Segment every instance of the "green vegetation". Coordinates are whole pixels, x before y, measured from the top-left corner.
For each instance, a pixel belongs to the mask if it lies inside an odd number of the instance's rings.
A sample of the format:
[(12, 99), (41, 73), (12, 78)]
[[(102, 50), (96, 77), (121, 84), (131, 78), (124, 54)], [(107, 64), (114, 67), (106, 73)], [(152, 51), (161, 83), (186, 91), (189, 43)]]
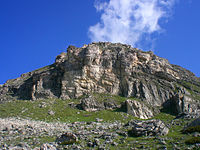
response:
[[(114, 121), (118, 120), (124, 122), (129, 120), (134, 119), (134, 117), (123, 112), (118, 112), (114, 110), (105, 110), (94, 112), (88, 112), (74, 108), (70, 107), (68, 104), (74, 102), (72, 103), (79, 104), (79, 100), (78, 99), (70, 100), (50, 99), (46, 99), (48, 100), (27, 101), (29, 100), (16, 100), (11, 102), (3, 103), (5, 104), (0, 104), (0, 118), (13, 117), (30, 118), (36, 120), (40, 120), (50, 122), (58, 121), (65, 122), (85, 121), (87, 122), (94, 121), (97, 119), (95, 118), (100, 118), (104, 120), (105, 121)], [(56, 113), (53, 115), (49, 115), (48, 112), (52, 111)], [(119, 97), (118, 100), (122, 100), (124, 99)]]
[(181, 84), (182, 85), (186, 88), (192, 91), (194, 91), (198, 93), (200, 93), (200, 86), (198, 86), (189, 82), (186, 81), (182, 81)]
[(52, 64), (47, 66), (46, 66), (33, 71), (35, 74), (35, 72), (39, 73), (53, 69), (54, 69), (54, 64)]
[(200, 143), (200, 137), (193, 137), (189, 139), (184, 142), (189, 145), (192, 144)]
[(170, 123), (174, 118), (175, 120), (175, 116), (173, 115), (172, 115), (165, 113), (162, 112), (158, 114), (151, 119), (157, 119), (161, 120), (167, 124), (168, 123)]
[[(96, 118), (100, 118), (106, 122), (110, 122), (119, 121), (125, 123), (133, 119), (138, 119), (121, 111), (115, 110), (103, 110), (95, 112), (87, 112), (70, 106), (69, 103), (80, 104), (80, 99), (63, 100), (57, 99), (47, 99), (45, 100), (38, 100), (34, 101), (22, 100), (17, 100), (0, 104), (0, 118), (14, 117), (27, 118), (35, 120), (39, 120), (49, 122), (67, 122), (71, 123), (73, 122), (82, 121), (89, 122), (96, 121)], [(183, 127), (192, 120), (176, 119), (175, 120), (175, 116), (167, 113), (162, 112), (150, 119), (159, 119), (163, 121), (170, 129), (169, 133), (165, 136), (155, 137), (127, 137), (123, 134), (118, 136), (115, 140), (116, 143), (118, 143), (117, 147), (123, 149), (130, 149), (130, 147), (134, 147), (140, 149), (153, 149), (151, 150), (162, 149), (163, 145), (160, 141), (160, 139), (164, 139), (166, 143), (164, 146), (170, 149), (174, 149), (174, 143), (180, 147), (182, 150), (189, 146), (186, 144), (193, 144), (192, 142), (198, 143), (200, 141), (199, 138), (191, 139), (193, 138), (191, 134), (184, 134), (182, 131)], [(96, 93), (92, 95), (98, 100), (101, 101), (114, 100), (118, 104), (123, 102), (128, 98), (113, 95), (105, 94), (96, 94)], [(56, 137), (43, 136), (41, 137), (36, 137), (41, 143), (52, 142), (56, 140)], [(193, 128), (188, 128), (187, 133), (198, 132), (200, 131), (200, 126)], [(107, 149), (116, 149), (116, 145), (110, 145)], [(130, 129), (125, 129), (122, 131), (127, 133)], [(53, 111), (55, 114), (49, 114), (49, 111)], [(20, 139), (16, 139), (16, 143), (20, 141)], [(129, 99), (136, 100), (138, 99), (133, 98)], [(85, 142), (80, 140), (79, 138), (79, 142)], [(84, 149), (90, 149), (87, 147)], [(32, 139), (26, 139), (31, 140)]]
[[(181, 81), (178, 85), (185, 87), (187, 90), (188, 91), (189, 91), (193, 99), (198, 100), (200, 100), (200, 85), (193, 84), (190, 82), (185, 81)], [(176, 90), (175, 92), (177, 92)]]
[(183, 133), (187, 133), (185, 134), (190, 133), (199, 132), (200, 134), (200, 125), (197, 126), (189, 127), (184, 130), (183, 129)]

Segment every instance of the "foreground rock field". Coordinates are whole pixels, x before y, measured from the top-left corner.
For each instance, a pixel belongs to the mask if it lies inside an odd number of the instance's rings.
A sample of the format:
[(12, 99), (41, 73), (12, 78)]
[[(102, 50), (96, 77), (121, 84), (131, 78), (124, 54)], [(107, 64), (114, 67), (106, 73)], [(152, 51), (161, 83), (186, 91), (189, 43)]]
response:
[[(90, 112), (71, 107), (71, 102), (60, 100), (40, 100), (36, 101), (17, 101), (0, 104), (1, 115), (0, 124), (0, 149), (36, 149), (46, 150), (49, 149), (102, 149), (147, 149), (199, 149), (199, 144), (186, 144), (187, 140), (193, 137), (199, 137), (200, 135), (198, 132), (188, 133), (183, 133), (182, 131), (194, 118), (189, 115), (184, 115), (177, 118), (175, 116), (165, 113), (159, 113), (154, 117), (147, 120), (138, 119), (122, 111), (106, 110), (102, 110)], [(61, 113), (63, 109), (67, 110), (65, 117)], [(39, 110), (41, 114), (36, 114)], [(62, 106), (58, 105), (60, 102)], [(2, 109), (6, 107), (9, 109)]]

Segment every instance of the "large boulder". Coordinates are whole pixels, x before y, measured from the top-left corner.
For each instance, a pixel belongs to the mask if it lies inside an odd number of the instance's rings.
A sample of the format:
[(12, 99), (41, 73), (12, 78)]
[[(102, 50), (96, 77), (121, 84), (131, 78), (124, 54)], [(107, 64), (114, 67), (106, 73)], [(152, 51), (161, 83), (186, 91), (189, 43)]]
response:
[(110, 99), (106, 99), (102, 101), (101, 101), (97, 99), (92, 95), (90, 95), (86, 97), (81, 99), (81, 103), (79, 104), (80, 108), (86, 111), (92, 112), (93, 111), (97, 111), (107, 109), (116, 109), (120, 107), (120, 105), (118, 105), (115, 101), (115, 100)]
[(66, 132), (66, 133), (61, 135), (61, 136), (56, 139), (56, 141), (58, 144), (65, 145), (76, 143), (78, 140), (77, 136), (74, 134), (70, 132)]
[(85, 98), (81, 99), (81, 104), (80, 104), (82, 109), (86, 111), (93, 112), (91, 111), (96, 111), (105, 109), (104, 104), (101, 102), (99, 102), (95, 99), (96, 98), (91, 95)]
[(182, 131), (184, 133), (188, 133), (186, 134), (191, 133), (198, 133), (193, 135), (198, 136), (200, 136), (199, 132), (200, 134), (200, 118), (198, 118), (194, 120), (185, 127), (184, 127)]
[(187, 127), (191, 127), (200, 126), (200, 117), (196, 119), (191, 122)]
[(137, 117), (141, 119), (147, 119), (153, 117), (154, 115), (153, 111), (143, 103), (136, 100), (129, 100), (129, 99), (125, 101), (125, 108), (127, 113), (133, 115), (135, 117)]
[(169, 130), (163, 122), (159, 120), (154, 119), (152, 120), (141, 121), (135, 120), (131, 121), (128, 123), (132, 128), (131, 133), (133, 134), (131, 135), (138, 136), (156, 136), (167, 135), (169, 131)]

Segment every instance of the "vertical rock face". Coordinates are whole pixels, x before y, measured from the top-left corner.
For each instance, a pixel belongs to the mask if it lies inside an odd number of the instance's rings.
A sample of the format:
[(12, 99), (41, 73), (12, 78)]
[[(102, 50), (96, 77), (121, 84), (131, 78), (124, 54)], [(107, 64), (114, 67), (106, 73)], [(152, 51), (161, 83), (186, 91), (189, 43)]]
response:
[(126, 111), (127, 113), (139, 118), (143, 119), (147, 119), (153, 117), (154, 115), (153, 111), (143, 103), (136, 100), (126, 100), (125, 103)]
[[(151, 106), (161, 106), (171, 99), (173, 99), (178, 92), (177, 86), (184, 87), (193, 92), (189, 97), (184, 96), (184, 101), (194, 101), (194, 94), (197, 101), (199, 99), (200, 91), (200, 81), (194, 74), (187, 70), (175, 65), (171, 65), (167, 60), (157, 56), (150, 51), (146, 52), (137, 49), (130, 46), (117, 43), (99, 42), (101, 43), (93, 43), (88, 45), (84, 45), (81, 49), (70, 45), (66, 53), (63, 53), (57, 56), (54, 64), (25, 74), (18, 78), (13, 80), (8, 80), (5, 84), (0, 87), (0, 100), (3, 101), (7, 99), (4, 97), (14, 97), (20, 99), (30, 99), (34, 100), (44, 98), (60, 98), (65, 99), (76, 98), (89, 93), (106, 93), (128, 97), (136, 97)], [(176, 101), (177, 106), (182, 105), (187, 106)], [(178, 107), (177, 111), (182, 111)], [(178, 98), (180, 102), (182, 98)], [(195, 87), (195, 90), (191, 89)]]
[(196, 101), (194, 100), (189, 96), (181, 94), (176, 94), (173, 98), (172, 100), (174, 105), (172, 106), (176, 107), (173, 109), (175, 109), (175, 113), (180, 114), (200, 114), (200, 104), (198, 100)]
[(197, 107), (195, 103), (193, 105), (193, 102), (191, 98), (187, 96), (177, 94), (177, 95), (174, 96), (174, 102), (176, 111), (178, 114), (181, 113), (195, 113), (196, 110), (197, 112)]

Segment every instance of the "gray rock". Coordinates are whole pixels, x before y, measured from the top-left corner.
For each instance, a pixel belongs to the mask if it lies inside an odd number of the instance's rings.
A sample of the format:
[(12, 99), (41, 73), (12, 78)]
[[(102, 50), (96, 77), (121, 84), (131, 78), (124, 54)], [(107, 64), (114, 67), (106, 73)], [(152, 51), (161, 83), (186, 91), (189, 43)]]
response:
[[(58, 98), (66, 99), (75, 98), (91, 93), (106, 93), (128, 97), (136, 97), (144, 101), (149, 105), (154, 106), (161, 106), (175, 95), (176, 91), (177, 83), (181, 86), (194, 91), (197, 99), (200, 94), (200, 81), (194, 74), (187, 70), (178, 66), (170, 64), (166, 59), (161, 58), (150, 52), (144, 52), (138, 49), (130, 47), (130, 45), (116, 43), (102, 42), (85, 45), (81, 49), (74, 46), (68, 46), (67, 53), (63, 53), (56, 57), (55, 63), (51, 65), (22, 75), (16, 79), (8, 80), (5, 84), (0, 86), (0, 102), (15, 99), (16, 97), (20, 99), (28, 99), (35, 100), (39, 99)], [(115, 107), (114, 105), (110, 106), (109, 102), (104, 106), (100, 104), (99, 108), (96, 108), (96, 102), (91, 101), (91, 110), (106, 107)], [(191, 101), (187, 98), (184, 98), (186, 100)], [(191, 86), (189, 85), (194, 85), (195, 87)], [(186, 82), (190, 84), (185, 84)]]
[(172, 105), (173, 104), (175, 108), (175, 113), (178, 114), (184, 114), (182, 113), (189, 114), (196, 114), (196, 115), (200, 113), (199, 110), (200, 105), (199, 103), (194, 101), (191, 97), (181, 93), (176, 94), (172, 99), (173, 101)]
[(131, 133), (135, 136), (152, 136), (167, 135), (169, 131), (169, 130), (162, 121), (153, 119), (153, 120), (140, 121), (134, 120), (129, 122), (129, 124), (132, 128)]
[(191, 127), (200, 126), (200, 117), (194, 120), (189, 124), (188, 125), (187, 127)]
[(47, 105), (45, 102), (43, 102), (40, 104), (39, 105), (40, 108), (44, 108), (48, 106)]
[(50, 110), (48, 112), (49, 115), (54, 115), (56, 113), (54, 111)]
[(102, 122), (103, 120), (104, 119), (96, 118), (97, 123), (98, 122)]
[(106, 99), (106, 101), (104, 101), (104, 105), (105, 109), (116, 109), (121, 107), (121, 105), (119, 105), (112, 99)]
[(96, 97), (94, 97), (91, 95), (85, 98), (81, 99), (81, 104), (80, 104), (82, 109), (86, 111), (91, 111), (89, 112), (93, 111), (96, 111), (105, 109), (104, 104), (100, 102), (99, 102), (94, 98)]
[(86, 97), (81, 99), (81, 103), (76, 107), (83, 109), (83, 110), (92, 112), (93, 111), (97, 111), (107, 109), (112, 109), (110, 110), (120, 108), (120, 105), (117, 105), (115, 101), (113, 100), (104, 99), (106, 100), (104, 101), (100, 101), (96, 99), (93, 95), (89, 95)]
[(61, 136), (56, 139), (56, 141), (58, 144), (65, 145), (76, 143), (78, 140), (77, 136), (74, 134), (70, 132), (66, 132), (66, 133), (61, 135)]
[(87, 143), (88, 148), (89, 147), (94, 147), (94, 143), (90, 141)]
[(40, 150), (57, 150), (57, 148), (55, 146), (48, 143), (45, 143), (40, 146)]
[(146, 119), (150, 118), (154, 116), (153, 111), (143, 103), (136, 100), (126, 100), (125, 102), (126, 112), (129, 114), (134, 115), (132, 116), (140, 118), (142, 119)]
[(94, 139), (94, 145), (96, 146), (100, 146), (100, 144), (101, 144), (99, 139), (95, 138), (97, 139)]

